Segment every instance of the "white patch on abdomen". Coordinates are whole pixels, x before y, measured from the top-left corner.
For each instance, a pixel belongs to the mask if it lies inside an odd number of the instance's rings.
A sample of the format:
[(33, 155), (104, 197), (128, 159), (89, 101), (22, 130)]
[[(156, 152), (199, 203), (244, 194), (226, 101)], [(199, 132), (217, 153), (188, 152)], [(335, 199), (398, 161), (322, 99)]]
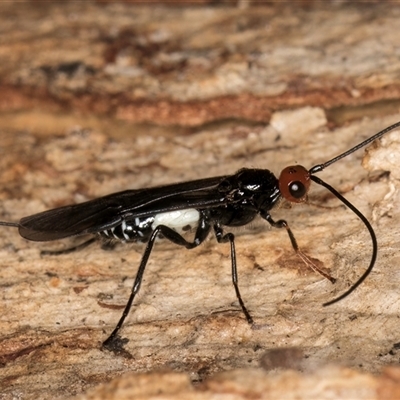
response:
[(156, 215), (152, 224), (152, 229), (154, 229), (159, 225), (164, 225), (177, 231), (180, 232), (188, 231), (197, 228), (200, 217), (200, 213), (195, 209), (188, 209), (184, 210), (179, 210), (162, 213)]

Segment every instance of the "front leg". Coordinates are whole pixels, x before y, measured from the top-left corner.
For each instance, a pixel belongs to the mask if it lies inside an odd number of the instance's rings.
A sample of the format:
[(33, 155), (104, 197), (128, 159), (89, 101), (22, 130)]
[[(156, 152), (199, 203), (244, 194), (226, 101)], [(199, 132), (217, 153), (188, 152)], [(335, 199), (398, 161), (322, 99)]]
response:
[(223, 234), (223, 230), (220, 225), (216, 224), (215, 223), (214, 228), (215, 235), (218, 243), (223, 243), (230, 242), (231, 252), (232, 279), (232, 282), (234, 286), (237, 298), (244, 314), (248, 323), (251, 325), (253, 324), (253, 319), (245, 306), (240, 293), (238, 285), (238, 276), (237, 271), (236, 256), (234, 240), (234, 234), (231, 233)]
[(283, 220), (274, 221), (272, 217), (269, 213), (266, 212), (261, 214), (261, 217), (270, 223), (272, 227), (279, 228), (285, 228), (287, 232), (293, 248), (296, 253), (307, 266), (314, 271), (319, 273), (333, 283), (335, 283), (336, 279), (332, 277), (328, 274), (323, 271), (317, 266), (315, 264), (306, 254), (301, 251), (298, 245), (293, 233), (290, 228), (287, 222)]

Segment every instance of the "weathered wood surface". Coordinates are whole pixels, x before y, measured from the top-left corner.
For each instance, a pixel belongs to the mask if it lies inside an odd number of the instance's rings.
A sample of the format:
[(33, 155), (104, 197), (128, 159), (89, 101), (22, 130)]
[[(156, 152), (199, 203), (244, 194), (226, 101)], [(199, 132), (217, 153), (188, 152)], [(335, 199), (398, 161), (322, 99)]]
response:
[(51, 3), (47, 4), (1, 4), (0, 20), (2, 28), (0, 77), (2, 94), (0, 108), (3, 112), (44, 109), (51, 114), (75, 110), (88, 116), (115, 117), (123, 121), (191, 126), (222, 119), (236, 118), (265, 122), (277, 110), (308, 105), (322, 106), (329, 111), (345, 106), (359, 107), (385, 101), (398, 101), (400, 92), (398, 77), (400, 66), (398, 52), (399, 8), (391, 4), (373, 5), (369, 4), (298, 7), (288, 4), (282, 6), (238, 8), (190, 7), (186, 8), (136, 7), (120, 4), (95, 5), (89, 2)]
[[(230, 173), (244, 166), (267, 168), (278, 174), (283, 167), (296, 163), (309, 167), (332, 157), (400, 118), (396, 102), (398, 98), (398, 8), (372, 7), (295, 8), (287, 6), (255, 9), (207, 8), (188, 9), (134, 8), (124, 5), (96, 5), (89, 3), (66, 3), (40, 7), (28, 5), (1, 5), (1, 136), (0, 179), (1, 219), (13, 221), (35, 212), (123, 190)], [(168, 398), (211, 398), (221, 392), (229, 398), (254, 398), (254, 393), (263, 393), (267, 399), (288, 392), (288, 382), (293, 382), (293, 391), (311, 399), (307, 388), (316, 388), (316, 398), (326, 397), (333, 386), (338, 397), (344, 384), (357, 398), (395, 398), (400, 373), (395, 368), (381, 372), (382, 367), (399, 363), (399, 299), (398, 284), (399, 206), (399, 136), (393, 133), (380, 145), (373, 145), (362, 162), (362, 150), (332, 166), (319, 175), (337, 188), (370, 219), (378, 236), (380, 248), (378, 262), (369, 279), (347, 299), (326, 309), (320, 305), (342, 292), (367, 268), (371, 249), (369, 235), (357, 219), (321, 188), (314, 188), (309, 198), (314, 205), (282, 206), (272, 215), (288, 220), (303, 250), (339, 279), (335, 286), (307, 269), (293, 253), (286, 232), (272, 230), (263, 223), (236, 231), (240, 287), (257, 326), (249, 328), (237, 305), (230, 274), (229, 247), (212, 239), (197, 249), (188, 251), (160, 243), (152, 255), (140, 294), (121, 334), (128, 339), (125, 357), (100, 350), (100, 344), (114, 328), (129, 293), (143, 247), (138, 245), (121, 245), (108, 252), (95, 245), (73, 254), (41, 257), (40, 250), (62, 248), (72, 243), (35, 243), (24, 241), (13, 228), (0, 228), (1, 284), (0, 321), (1, 398), (65, 398), (92, 390), (87, 398), (123, 398), (119, 388), (138, 398), (151, 398), (155, 386)], [(305, 376), (288, 371), (277, 374), (254, 369), (268, 349), (295, 347), (302, 351), (300, 366)], [(336, 127), (339, 121), (356, 118), (362, 111), (366, 117)], [(156, 375), (159, 370), (176, 371), (183, 375)], [(225, 376), (214, 373), (233, 369), (241, 369)], [(260, 383), (267, 381), (275, 390), (269, 392)], [(287, 109), (311, 104), (316, 108)], [(353, 108), (370, 104), (374, 110)], [(126, 372), (154, 374), (123, 376)]]

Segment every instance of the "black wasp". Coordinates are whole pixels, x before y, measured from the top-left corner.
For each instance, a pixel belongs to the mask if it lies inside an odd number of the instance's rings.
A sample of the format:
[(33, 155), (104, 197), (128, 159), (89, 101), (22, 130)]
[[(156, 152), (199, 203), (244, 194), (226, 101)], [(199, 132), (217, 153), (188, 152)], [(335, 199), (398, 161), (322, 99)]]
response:
[[(107, 348), (113, 348), (113, 343), (119, 340), (118, 333), (129, 312), (134, 299), (139, 290), (148, 260), (157, 236), (161, 235), (175, 244), (191, 249), (201, 244), (212, 231), (219, 243), (229, 242), (231, 251), (232, 281), (239, 304), (249, 324), (254, 322), (245, 305), (239, 291), (234, 237), (233, 233), (225, 233), (223, 228), (246, 225), (258, 215), (275, 228), (285, 228), (295, 251), (309, 267), (319, 272), (334, 283), (335, 279), (323, 272), (303, 253), (299, 249), (294, 236), (285, 220), (274, 220), (270, 212), (282, 198), (297, 203), (306, 201), (311, 180), (323, 186), (331, 192), (358, 216), (369, 231), (372, 242), (372, 256), (369, 266), (360, 278), (344, 293), (323, 305), (330, 305), (349, 295), (364, 281), (373, 268), (377, 255), (377, 241), (373, 228), (364, 215), (331, 186), (314, 175), (341, 159), (372, 142), (386, 133), (400, 126), (399, 121), (347, 151), (322, 164), (317, 164), (308, 170), (300, 165), (290, 166), (284, 169), (278, 179), (270, 170), (244, 168), (232, 175), (216, 177), (144, 189), (123, 191), (79, 204), (61, 207), (22, 218), (18, 223), (0, 222), (0, 225), (17, 227), (21, 236), (32, 241), (51, 241), (79, 235), (92, 234), (125, 242), (147, 241), (146, 247), (139, 266), (129, 299), (121, 317), (113, 332), (103, 344)], [(195, 231), (193, 241), (188, 241), (181, 235), (187, 228)]]

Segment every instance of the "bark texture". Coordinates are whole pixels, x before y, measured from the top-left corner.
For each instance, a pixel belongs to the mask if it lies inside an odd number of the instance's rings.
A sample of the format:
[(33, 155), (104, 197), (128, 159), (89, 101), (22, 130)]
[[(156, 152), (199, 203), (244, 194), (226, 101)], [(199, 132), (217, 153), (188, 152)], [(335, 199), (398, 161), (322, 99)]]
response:
[[(395, 5), (281, 5), (238, 7), (139, 7), (128, 4), (79, 2), (1, 4), (0, 75), (0, 220), (13, 221), (47, 209), (99, 197), (117, 191), (234, 173), (241, 167), (267, 168), (277, 175), (287, 165), (300, 164), (307, 168), (328, 160), (399, 119), (400, 71), (400, 8)], [(101, 343), (113, 329), (127, 300), (144, 246), (120, 244), (108, 251), (97, 244), (70, 254), (43, 256), (40, 251), (68, 248), (85, 238), (77, 238), (55, 243), (32, 243), (21, 238), (15, 228), (0, 228), (0, 388), (0, 398), (161, 399), (340, 398), (391, 399), (400, 397), (399, 277), (399, 226), (400, 132), (394, 133), (334, 164), (318, 175), (350, 200), (371, 221), (379, 241), (379, 258), (371, 275), (352, 295), (332, 307), (321, 306), (347, 289), (363, 272), (371, 259), (371, 239), (361, 221), (328, 192), (314, 184), (308, 203), (289, 207), (283, 202), (271, 215), (288, 220), (302, 250), (337, 280), (335, 285), (307, 268), (293, 252), (285, 230), (271, 229), (262, 221), (235, 231), (241, 294), (256, 323), (250, 328), (240, 311), (231, 282), (229, 248), (213, 239), (191, 252), (166, 243), (158, 243), (151, 257), (139, 295), (121, 333), (128, 341), (119, 355), (99, 349)]]

